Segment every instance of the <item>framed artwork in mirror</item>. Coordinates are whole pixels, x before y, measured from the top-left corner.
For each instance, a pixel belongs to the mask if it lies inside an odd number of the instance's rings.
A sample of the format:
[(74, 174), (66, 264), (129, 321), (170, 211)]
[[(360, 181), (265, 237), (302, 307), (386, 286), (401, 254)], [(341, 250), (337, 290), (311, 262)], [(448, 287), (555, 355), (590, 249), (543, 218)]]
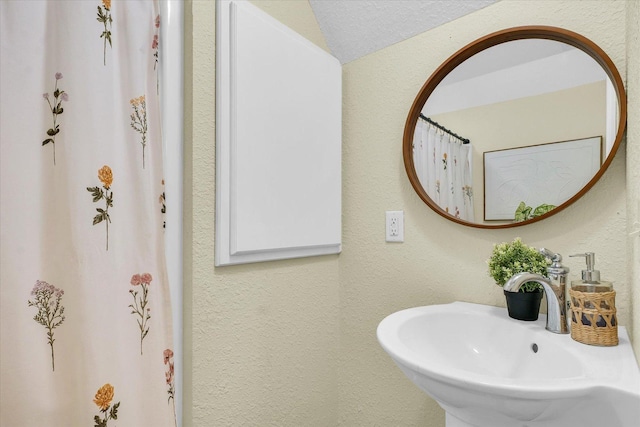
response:
[[(539, 207), (538, 212), (543, 214), (561, 205), (584, 187), (599, 170), (602, 162), (602, 136), (493, 151), (483, 153), (484, 189), (484, 221), (529, 219), (536, 214), (532, 213)], [(531, 207), (532, 211), (526, 218), (515, 218), (522, 202), (524, 207)]]

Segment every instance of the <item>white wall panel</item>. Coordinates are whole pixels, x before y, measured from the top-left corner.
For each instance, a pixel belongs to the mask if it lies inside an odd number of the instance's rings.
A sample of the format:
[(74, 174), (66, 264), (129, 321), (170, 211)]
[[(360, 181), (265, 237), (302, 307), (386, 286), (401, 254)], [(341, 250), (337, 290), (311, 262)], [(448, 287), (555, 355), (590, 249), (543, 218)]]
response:
[(232, 264), (336, 253), (341, 251), (341, 67), (336, 59), (247, 1), (221, 0), (217, 4), (217, 65), (218, 77), (217, 92), (216, 179), (216, 265)]

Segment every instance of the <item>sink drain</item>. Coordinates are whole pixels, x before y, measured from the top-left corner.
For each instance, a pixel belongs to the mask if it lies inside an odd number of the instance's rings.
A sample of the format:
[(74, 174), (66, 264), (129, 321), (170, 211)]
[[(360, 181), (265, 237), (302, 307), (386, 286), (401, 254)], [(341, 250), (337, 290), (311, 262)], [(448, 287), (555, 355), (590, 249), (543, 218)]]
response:
[(538, 345), (535, 343), (534, 342), (531, 346), (532, 351), (535, 353), (539, 352), (538, 351)]

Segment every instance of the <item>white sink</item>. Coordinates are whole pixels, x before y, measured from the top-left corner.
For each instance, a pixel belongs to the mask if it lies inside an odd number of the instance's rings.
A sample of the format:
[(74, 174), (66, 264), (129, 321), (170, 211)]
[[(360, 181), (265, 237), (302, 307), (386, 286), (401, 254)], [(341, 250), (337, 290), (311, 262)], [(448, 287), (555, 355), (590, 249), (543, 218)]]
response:
[(614, 347), (589, 346), (573, 341), (569, 335), (555, 334), (545, 330), (545, 316), (541, 315), (537, 322), (525, 322), (511, 319), (504, 308), (459, 302), (449, 304), (411, 308), (391, 314), (378, 325), (377, 334), (380, 344), (409, 379), (438, 402), (447, 414), (447, 427), (570, 427), (640, 427), (640, 373), (625, 327), (618, 327), (619, 345)]

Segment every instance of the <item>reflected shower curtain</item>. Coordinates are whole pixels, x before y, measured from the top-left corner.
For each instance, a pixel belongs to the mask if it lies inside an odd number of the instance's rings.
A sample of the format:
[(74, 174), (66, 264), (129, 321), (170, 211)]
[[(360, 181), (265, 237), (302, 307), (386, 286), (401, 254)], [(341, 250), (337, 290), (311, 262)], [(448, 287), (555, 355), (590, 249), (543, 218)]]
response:
[(164, 194), (157, 73), (159, 24), (158, 4), (152, 0), (42, 1), (0, 1), (0, 374), (0, 425), (11, 427), (44, 426), (117, 426), (152, 427), (175, 426), (170, 299), (165, 267), (163, 227)]
[(431, 199), (444, 211), (457, 218), (470, 222), (474, 222), (472, 173), (471, 169), (472, 155), (471, 144), (462, 144), (460, 140), (440, 130), (426, 121), (419, 119), (416, 125), (413, 143), (413, 152), (414, 166), (421, 184)]

